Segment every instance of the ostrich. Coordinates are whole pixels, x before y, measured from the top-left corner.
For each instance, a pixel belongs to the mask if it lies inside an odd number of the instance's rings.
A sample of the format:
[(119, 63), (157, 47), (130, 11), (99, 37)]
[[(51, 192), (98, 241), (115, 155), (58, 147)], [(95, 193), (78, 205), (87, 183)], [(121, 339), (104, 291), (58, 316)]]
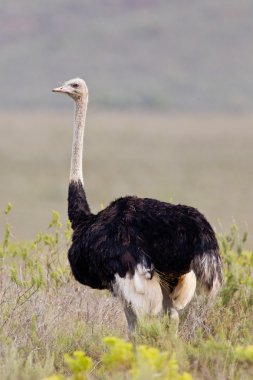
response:
[(85, 194), (82, 170), (83, 141), (88, 99), (88, 91), (85, 81), (79, 78), (75, 78), (65, 82), (62, 86), (55, 88), (53, 92), (64, 93), (70, 96), (75, 102), (75, 110), (72, 151), (69, 188), (68, 193), (68, 215), (73, 229), (72, 244), (68, 253), (68, 257), (73, 274), (76, 280), (83, 284), (95, 289), (107, 289), (120, 298), (123, 305), (129, 329), (133, 331), (136, 322), (140, 316), (152, 314), (156, 315), (163, 311), (169, 314), (178, 323), (179, 319), (178, 310), (182, 309), (190, 302), (194, 295), (197, 281), (207, 289), (212, 297), (216, 294), (222, 282), (221, 261), (217, 242), (214, 231), (203, 215), (194, 208), (182, 205), (175, 205), (148, 198), (139, 198), (135, 196), (125, 196), (114, 201), (106, 208), (96, 214), (91, 213)]

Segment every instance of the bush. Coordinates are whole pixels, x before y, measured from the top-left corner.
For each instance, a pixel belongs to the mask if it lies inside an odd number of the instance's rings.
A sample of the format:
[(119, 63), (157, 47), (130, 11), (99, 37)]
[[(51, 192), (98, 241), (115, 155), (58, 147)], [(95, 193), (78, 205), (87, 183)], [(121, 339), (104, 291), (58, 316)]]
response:
[[(135, 347), (134, 348), (132, 343), (126, 342), (125, 340), (114, 337), (107, 337), (103, 339), (108, 349), (101, 359), (102, 364), (98, 371), (101, 379), (129, 379), (138, 380), (153, 379), (164, 380), (168, 379), (173, 380), (191, 380), (192, 378), (190, 374), (185, 372), (180, 374), (178, 370), (178, 365), (175, 356), (169, 357), (168, 352), (161, 352), (155, 348), (142, 345)], [(72, 356), (65, 355), (65, 360), (72, 375), (67, 379), (80, 380), (86, 380), (89, 376), (89, 372), (92, 366), (92, 362), (91, 358), (87, 357), (84, 352), (79, 352), (74, 352)], [(49, 380), (66, 379), (63, 375), (54, 375), (43, 380)]]

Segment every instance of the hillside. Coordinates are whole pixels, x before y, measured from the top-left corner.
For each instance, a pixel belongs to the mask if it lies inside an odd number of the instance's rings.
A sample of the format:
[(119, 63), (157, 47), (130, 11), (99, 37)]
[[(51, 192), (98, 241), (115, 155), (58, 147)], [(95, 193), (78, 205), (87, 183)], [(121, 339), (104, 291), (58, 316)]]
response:
[(0, 1), (0, 23), (1, 27), (0, 42), (1, 53), (0, 60), (0, 107), (29, 107), (62, 106), (63, 102), (57, 98), (52, 99), (49, 95), (50, 88), (61, 81), (77, 75), (85, 77), (92, 93), (92, 102), (98, 106), (118, 108), (135, 107), (162, 109), (174, 111), (227, 111), (232, 112), (252, 110), (253, 88), (253, 51), (252, 47), (253, 22), (253, 4), (251, 0), (237, 1), (219, 0), (172, 1), (164, 0), (80, 0), (28, 1), (13, 0), (8, 2)]

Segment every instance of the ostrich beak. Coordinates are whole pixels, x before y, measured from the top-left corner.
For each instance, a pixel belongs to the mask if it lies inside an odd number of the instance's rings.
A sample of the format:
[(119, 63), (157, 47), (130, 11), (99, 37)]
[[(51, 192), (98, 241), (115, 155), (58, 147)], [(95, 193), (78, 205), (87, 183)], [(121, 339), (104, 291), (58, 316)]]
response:
[(68, 93), (68, 90), (62, 86), (57, 88), (52, 89), (52, 93), (53, 92)]

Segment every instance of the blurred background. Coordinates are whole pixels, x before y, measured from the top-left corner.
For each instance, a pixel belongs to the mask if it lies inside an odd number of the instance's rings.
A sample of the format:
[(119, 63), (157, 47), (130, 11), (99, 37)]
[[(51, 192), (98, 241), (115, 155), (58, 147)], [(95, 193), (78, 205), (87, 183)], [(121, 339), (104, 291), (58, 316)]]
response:
[(253, 169), (253, 2), (249, 0), (236, 1), (232, 0), (53, 0), (0, 0), (0, 232), (2, 236), (5, 219), (3, 211), (8, 201), (14, 203), (10, 220), (15, 238), (20, 239), (32, 238), (37, 231), (46, 229), (53, 209), (60, 212), (62, 219), (66, 219), (68, 182), (72, 136), (73, 103), (69, 98), (51, 93), (51, 89), (67, 79), (78, 76), (86, 79), (90, 92), (90, 99), (84, 153), (84, 176), (87, 195), (93, 212), (97, 211), (116, 197), (131, 194), (191, 205), (203, 212), (218, 231), (226, 231), (235, 220), (242, 231), (248, 230), (252, 241), (253, 219)]

